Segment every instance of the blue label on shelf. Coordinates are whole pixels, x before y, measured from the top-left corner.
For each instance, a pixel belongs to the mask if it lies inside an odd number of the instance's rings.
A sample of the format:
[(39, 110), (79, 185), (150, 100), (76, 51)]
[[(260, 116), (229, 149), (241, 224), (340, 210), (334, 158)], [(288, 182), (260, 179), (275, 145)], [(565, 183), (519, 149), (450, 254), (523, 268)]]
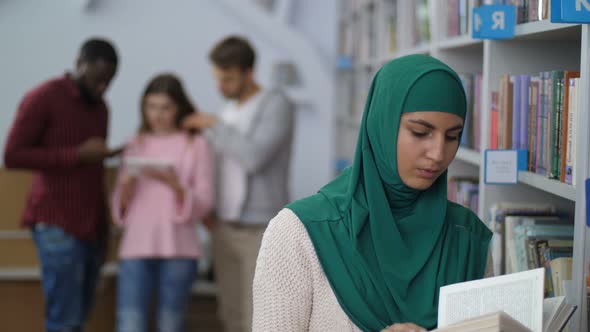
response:
[(338, 173), (340, 173), (345, 169), (351, 165), (351, 161), (348, 159), (343, 158), (341, 159), (337, 159), (335, 162), (335, 171)]
[(585, 195), (586, 207), (585, 205), (586, 211), (586, 223), (587, 227), (590, 227), (590, 179), (586, 179), (585, 184)]
[(473, 9), (472, 37), (475, 39), (509, 39), (514, 37), (514, 33), (516, 22), (516, 7), (513, 5), (484, 5)]
[(551, 0), (551, 22), (556, 23), (590, 23), (590, 0)]
[(339, 56), (338, 56), (336, 64), (337, 68), (341, 70), (348, 70), (352, 68), (352, 57), (347, 55), (341, 55)]
[(528, 162), (528, 150), (486, 150), (484, 156), (484, 183), (489, 184), (514, 184), (518, 183), (518, 172), (520, 171), (527, 170)]

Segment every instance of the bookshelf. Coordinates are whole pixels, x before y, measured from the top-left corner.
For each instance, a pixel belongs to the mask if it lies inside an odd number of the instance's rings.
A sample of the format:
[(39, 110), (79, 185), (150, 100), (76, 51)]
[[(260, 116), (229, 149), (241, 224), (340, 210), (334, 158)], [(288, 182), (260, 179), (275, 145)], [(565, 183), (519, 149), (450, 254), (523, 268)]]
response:
[(521, 183), (545, 192), (547, 192), (565, 199), (572, 201), (576, 201), (576, 188), (570, 185), (530, 172), (522, 171), (518, 173), (518, 181)]
[[(341, 25), (355, 28), (359, 22), (370, 22), (372, 29), (362, 28), (375, 34), (362, 44), (354, 39), (361, 38), (362, 33), (349, 33), (349, 38), (339, 39), (350, 44), (341, 48), (341, 54), (353, 57), (353, 65), (351, 70), (340, 70), (336, 98), (338, 103), (335, 118), (336, 140), (336, 152), (339, 159), (352, 158), (366, 95), (372, 78), (381, 65), (395, 58), (410, 54), (425, 54), (433, 56), (448, 64), (459, 73), (481, 73), (481, 115), (479, 119), (479, 146), (475, 148), (461, 147), (449, 169), (449, 177), (479, 177), (479, 204), (476, 212), (483, 221), (489, 218), (489, 209), (495, 202), (553, 203), (559, 210), (566, 212), (574, 221), (573, 277), (574, 295), (568, 301), (579, 306), (570, 326), (570, 331), (588, 331), (586, 292), (586, 278), (590, 257), (590, 232), (586, 231), (584, 180), (589, 177), (590, 119), (587, 111), (590, 105), (588, 78), (590, 74), (590, 26), (577, 24), (554, 24), (547, 20), (525, 23), (517, 25), (514, 38), (509, 40), (475, 40), (467, 33), (447, 38), (448, 28), (447, 14), (450, 1), (427, 1), (428, 15), (429, 39), (416, 42), (415, 37), (416, 16), (413, 12), (415, 5), (424, 1), (384, 0), (363, 1), (353, 0), (344, 0)], [(517, 185), (488, 185), (483, 182), (484, 171), (482, 150), (490, 146), (490, 128), (491, 91), (497, 91), (502, 74), (530, 75), (549, 70), (580, 70), (581, 78), (578, 86), (580, 111), (576, 123), (576, 158), (575, 171), (577, 175), (575, 187), (531, 172), (519, 172)], [(368, 47), (372, 51), (361, 51), (357, 47)], [(359, 58), (359, 53), (371, 55)], [(470, 32), (471, 21), (467, 26)]]
[(463, 36), (452, 37), (441, 41), (437, 43), (437, 49), (442, 50), (450, 50), (468, 48), (473, 47), (477, 47), (483, 45), (483, 41), (478, 39), (474, 39), (468, 35), (461, 35)]
[(460, 147), (457, 153), (455, 158), (460, 161), (476, 166), (480, 166), (481, 162), (481, 155), (478, 151), (474, 150), (468, 148)]

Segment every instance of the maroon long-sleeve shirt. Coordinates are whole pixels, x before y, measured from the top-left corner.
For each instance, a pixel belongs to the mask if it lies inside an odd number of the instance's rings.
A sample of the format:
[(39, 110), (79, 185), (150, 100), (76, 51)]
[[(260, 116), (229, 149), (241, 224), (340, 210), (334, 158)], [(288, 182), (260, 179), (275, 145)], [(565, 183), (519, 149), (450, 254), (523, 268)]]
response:
[(4, 155), (5, 166), (9, 168), (29, 169), (33, 171), (33, 180), (21, 225), (29, 227), (40, 222), (58, 226), (77, 238), (83, 240), (95, 240), (100, 227), (104, 225), (106, 214), (103, 180), (104, 175), (102, 163), (84, 165), (80, 163), (77, 151), (77, 147), (91, 137), (107, 138), (108, 112), (105, 103), (89, 104), (83, 99), (79, 89), (67, 73), (61, 77), (47, 81), (29, 91), (22, 100), (7, 139)]

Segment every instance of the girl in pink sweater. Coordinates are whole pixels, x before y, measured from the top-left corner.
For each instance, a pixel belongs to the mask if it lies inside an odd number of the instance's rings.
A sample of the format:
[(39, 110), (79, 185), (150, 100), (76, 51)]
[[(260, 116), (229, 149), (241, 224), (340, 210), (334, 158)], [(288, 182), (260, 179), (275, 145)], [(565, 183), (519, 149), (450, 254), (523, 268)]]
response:
[(141, 125), (139, 133), (126, 147), (115, 190), (112, 199), (113, 220), (125, 229), (120, 249), (120, 257), (118, 287), (117, 332), (147, 331), (151, 303), (156, 303), (156, 318), (158, 331), (175, 332), (183, 330), (184, 314), (190, 295), (190, 290), (196, 274), (200, 248), (195, 227), (195, 221), (206, 216), (210, 211), (214, 203), (212, 158), (205, 140), (198, 135), (190, 135), (180, 130), (179, 125), (186, 115), (196, 112), (185, 93), (180, 81), (174, 75), (164, 74), (155, 77), (148, 85), (141, 100)]

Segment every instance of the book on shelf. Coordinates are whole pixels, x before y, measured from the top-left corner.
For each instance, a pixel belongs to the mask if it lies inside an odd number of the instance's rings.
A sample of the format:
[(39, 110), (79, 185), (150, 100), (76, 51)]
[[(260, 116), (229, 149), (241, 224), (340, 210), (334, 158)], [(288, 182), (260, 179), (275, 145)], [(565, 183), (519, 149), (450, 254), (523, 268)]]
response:
[(384, 22), (385, 26), (383, 27), (384, 35), (382, 41), (385, 46), (383, 56), (387, 56), (393, 54), (397, 52), (398, 48), (397, 23), (398, 25), (397, 1), (386, 1), (382, 3), (383, 7), (384, 15)]
[(481, 116), (482, 76), (480, 73), (470, 74), (472, 73), (460, 73), (459, 76), (466, 94), (467, 104), (467, 113), (465, 118), (465, 122), (462, 134), (460, 146), (478, 151), (480, 150), (480, 122)]
[(542, 72), (535, 76), (527, 75), (504, 75), (500, 78), (498, 90), (491, 93), (491, 116), (490, 149), (521, 149), (528, 150), (528, 171), (570, 184), (574, 183), (572, 173), (575, 163), (575, 116), (579, 104), (575, 88), (580, 75), (577, 71), (554, 71)]
[(410, 26), (412, 27), (412, 31), (410, 44), (413, 46), (417, 46), (421, 45), (426, 44), (431, 41), (431, 35), (430, 30), (431, 26), (430, 21), (430, 17), (429, 0), (417, 0), (409, 2), (412, 7), (412, 11), (413, 15), (410, 15)]
[(565, 328), (577, 306), (569, 304), (564, 296), (549, 298), (544, 298), (544, 284), (545, 272), (542, 268), (502, 276), (471, 281), (445, 286), (440, 288), (438, 315), (438, 332), (486, 331), (508, 331), (558, 332)]
[(353, 45), (354, 41), (354, 37), (353, 35), (354, 31), (351, 22), (341, 23), (341, 27), (339, 31), (339, 54), (345, 56), (352, 56), (354, 53), (354, 47)]
[(489, 220), (487, 220), (487, 224), (493, 234), (491, 245), (491, 249), (493, 260), (493, 269), (495, 275), (500, 275), (506, 273), (505, 266), (505, 244), (506, 240), (505, 231), (505, 221), (508, 216), (549, 217), (560, 216), (555, 206), (551, 204), (519, 203), (499, 202), (492, 205), (489, 210)]
[[(449, 0), (447, 4), (446, 13), (447, 11), (446, 34), (447, 37), (452, 37), (466, 35), (470, 34), (471, 18), (472, 9), (481, 6), (483, 1), (479, 0)], [(443, 5), (445, 2), (441, 2)]]
[(536, 21), (549, 19), (550, 15), (550, 0), (493, 0), (493, 4), (505, 4), (512, 5), (516, 6), (517, 13), (517, 22), (518, 24)]
[(573, 236), (574, 231), (573, 220), (557, 210), (554, 206), (548, 204), (514, 203), (496, 203), (490, 209), (490, 219), (488, 225), (494, 234), (490, 249), (492, 253), (494, 272), (495, 276), (522, 272), (533, 269), (540, 268), (545, 271), (544, 294), (547, 297), (566, 295), (571, 284), (572, 274)]
[(573, 236), (574, 230), (572, 222), (556, 216), (507, 216), (504, 221), (504, 270), (507, 274), (519, 272), (537, 268), (544, 268), (546, 271), (545, 296), (562, 295), (562, 279), (557, 276), (570, 275), (565, 280), (571, 280), (571, 266), (561, 264), (554, 270), (553, 260), (560, 258), (571, 258), (573, 251)]
[(499, 120), (500, 122), (499, 115), (499, 92), (495, 91), (491, 93), (491, 111), (490, 118), (491, 126), (490, 149), (499, 149)]
[(477, 213), (478, 209), (479, 190), (478, 179), (474, 177), (450, 177), (448, 183), (448, 199), (466, 207)]
[(561, 170), (562, 168), (561, 181), (570, 184), (575, 184), (573, 180), (575, 155), (575, 128), (577, 113), (579, 109), (579, 99), (577, 96), (576, 86), (579, 81), (580, 73), (573, 71), (566, 71), (564, 75), (564, 122), (563, 137), (565, 153), (565, 158), (562, 159)]

